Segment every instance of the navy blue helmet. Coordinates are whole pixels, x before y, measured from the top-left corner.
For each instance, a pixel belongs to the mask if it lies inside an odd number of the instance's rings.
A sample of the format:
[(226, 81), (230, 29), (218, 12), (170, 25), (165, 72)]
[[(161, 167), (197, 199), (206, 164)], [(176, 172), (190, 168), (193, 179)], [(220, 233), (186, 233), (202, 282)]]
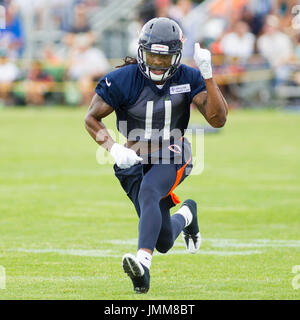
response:
[[(183, 38), (182, 30), (176, 22), (168, 18), (153, 18), (144, 25), (140, 34), (137, 60), (141, 72), (148, 78), (157, 82), (166, 80), (174, 75), (180, 65), (180, 61), (182, 56)], [(163, 55), (172, 55), (170, 66), (165, 68), (155, 68), (148, 65), (146, 60), (147, 52)], [(165, 71), (161, 74), (156, 74), (150, 71), (153, 69), (157, 69)]]

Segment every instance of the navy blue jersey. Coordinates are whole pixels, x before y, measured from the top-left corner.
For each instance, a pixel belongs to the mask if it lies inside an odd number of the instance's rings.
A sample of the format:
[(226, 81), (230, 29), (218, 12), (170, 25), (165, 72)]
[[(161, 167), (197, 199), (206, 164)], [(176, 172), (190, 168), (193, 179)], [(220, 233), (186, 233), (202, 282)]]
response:
[(117, 118), (117, 125), (118, 129), (128, 140), (137, 141), (150, 141), (157, 140), (159, 136), (164, 140), (170, 139), (170, 132), (176, 130), (180, 132), (180, 136), (183, 136), (188, 124), (190, 116), (190, 105), (193, 98), (197, 93), (206, 90), (205, 82), (199, 70), (187, 66), (182, 64), (172, 78), (168, 79), (160, 90), (153, 81), (147, 78), (141, 73), (137, 64), (132, 64), (127, 66), (117, 69), (105, 75), (98, 83), (95, 92), (108, 104), (115, 110)]

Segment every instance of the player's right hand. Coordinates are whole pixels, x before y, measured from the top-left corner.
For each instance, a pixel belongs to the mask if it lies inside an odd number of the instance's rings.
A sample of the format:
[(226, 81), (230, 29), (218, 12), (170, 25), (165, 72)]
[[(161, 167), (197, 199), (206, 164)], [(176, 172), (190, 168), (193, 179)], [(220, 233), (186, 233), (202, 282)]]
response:
[(125, 147), (117, 143), (114, 143), (110, 150), (110, 153), (114, 159), (116, 164), (119, 168), (124, 169), (129, 168), (135, 164), (143, 160), (143, 158), (139, 157), (134, 150)]

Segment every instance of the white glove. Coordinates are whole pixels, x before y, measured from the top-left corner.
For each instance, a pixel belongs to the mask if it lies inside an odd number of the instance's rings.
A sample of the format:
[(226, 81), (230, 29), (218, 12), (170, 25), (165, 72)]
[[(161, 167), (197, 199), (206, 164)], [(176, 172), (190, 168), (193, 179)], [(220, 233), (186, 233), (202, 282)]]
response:
[(194, 58), (195, 62), (199, 69), (204, 79), (207, 79), (212, 78), (211, 56), (211, 54), (209, 50), (200, 48), (200, 44), (199, 43), (195, 43), (194, 48)]
[(136, 153), (136, 152), (117, 143), (114, 143), (110, 150), (110, 153), (114, 159), (117, 166), (123, 169), (129, 168), (138, 162), (143, 160), (143, 158), (139, 157)]

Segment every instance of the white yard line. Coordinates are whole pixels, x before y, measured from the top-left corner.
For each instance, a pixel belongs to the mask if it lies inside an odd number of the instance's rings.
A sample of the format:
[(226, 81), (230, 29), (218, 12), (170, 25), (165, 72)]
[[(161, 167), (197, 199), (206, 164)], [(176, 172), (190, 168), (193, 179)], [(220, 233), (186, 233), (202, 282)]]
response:
[(118, 257), (121, 255), (117, 254), (114, 254), (112, 250), (84, 249), (67, 249), (47, 248), (43, 249), (17, 248), (12, 248), (5, 250), (8, 251), (14, 252), (35, 253), (52, 253), (64, 255), (84, 256), (91, 257)]
[[(263, 248), (300, 248), (300, 240), (281, 240), (261, 239), (245, 240), (241, 241), (237, 239), (228, 239), (206, 238), (208, 239), (203, 239), (199, 254), (206, 255), (227, 256), (260, 254), (264, 252)], [(91, 257), (122, 257), (124, 253), (124, 248), (128, 249), (129, 252), (134, 251), (137, 245), (137, 239), (128, 239), (124, 240), (118, 239), (112, 240), (105, 240), (100, 243), (107, 244), (120, 247), (116, 249), (73, 249), (45, 248), (9, 248), (7, 249), (3, 248), (3, 255), (5, 251), (12, 252), (18, 252), (42, 254), (49, 253), (64, 255), (82, 256)], [(174, 247), (166, 254), (171, 255), (186, 254), (185, 249), (181, 249), (185, 245), (177, 239)], [(241, 250), (242, 249), (248, 249), (250, 248), (258, 248), (261, 250)], [(232, 249), (238, 248), (239, 250), (229, 250)], [(160, 255), (160, 254), (156, 252), (154, 253)]]
[[(8, 249), (5, 251), (15, 252), (19, 252), (40, 254), (51, 253), (63, 255), (85, 256), (88, 257), (115, 257), (119, 258), (123, 256), (124, 253), (117, 252), (112, 254), (111, 250), (95, 250), (73, 249), (59, 249), (55, 248), (39, 249), (35, 249), (17, 248), (15, 249)], [(232, 251), (216, 250), (212, 250), (200, 249), (198, 254), (207, 255), (228, 256), (241, 255), (245, 255), (260, 254), (264, 252), (256, 250), (248, 251), (250, 250), (242, 251)], [(166, 255), (177, 255), (188, 254), (184, 248), (184, 250), (176, 249), (171, 249)], [(154, 255), (162, 255), (161, 253), (155, 252)]]
[(7, 276), (7, 279), (10, 280), (10, 279), (13, 280), (32, 281), (59, 281), (63, 282), (68, 281), (86, 281), (105, 280), (109, 278), (105, 276), (92, 276), (88, 277), (76, 276), (68, 276), (64, 277), (62, 276), (58, 277), (54, 277), (32, 276), (18, 276), (12, 275), (14, 276)]
[(300, 240), (282, 240), (260, 239), (255, 239), (247, 241), (247, 240), (242, 241), (235, 239), (223, 239), (209, 238), (204, 240), (209, 243), (214, 247), (219, 248), (251, 248), (249, 247), (256, 248), (263, 248), (272, 247), (276, 248), (283, 247), (299, 247), (300, 249)]
[[(234, 251), (214, 250), (201, 249), (201, 247), (199, 251), (197, 254), (204, 255), (226, 256), (244, 255), (248, 255), (259, 254), (263, 253), (263, 251), (256, 250), (252, 250)], [(185, 250), (181, 250), (175, 249), (176, 250), (171, 249), (167, 254), (181, 255), (182, 254), (190, 254), (184, 249)], [(157, 254), (155, 251), (154, 255)], [(159, 254), (157, 255), (163, 255), (161, 254), (157, 253)]]
[[(236, 239), (229, 239), (207, 238), (202, 239), (202, 244), (208, 245), (212, 247), (219, 248), (247, 248), (251, 247), (255, 248), (272, 247), (276, 248), (277, 247), (300, 247), (300, 240), (279, 240), (263, 239), (243, 240), (243, 241)], [(101, 242), (104, 243), (125, 246), (136, 245), (138, 240), (136, 239), (128, 239), (124, 240), (118, 239), (113, 240), (105, 240)], [(181, 239), (177, 239), (174, 246), (177, 247), (185, 247)]]

